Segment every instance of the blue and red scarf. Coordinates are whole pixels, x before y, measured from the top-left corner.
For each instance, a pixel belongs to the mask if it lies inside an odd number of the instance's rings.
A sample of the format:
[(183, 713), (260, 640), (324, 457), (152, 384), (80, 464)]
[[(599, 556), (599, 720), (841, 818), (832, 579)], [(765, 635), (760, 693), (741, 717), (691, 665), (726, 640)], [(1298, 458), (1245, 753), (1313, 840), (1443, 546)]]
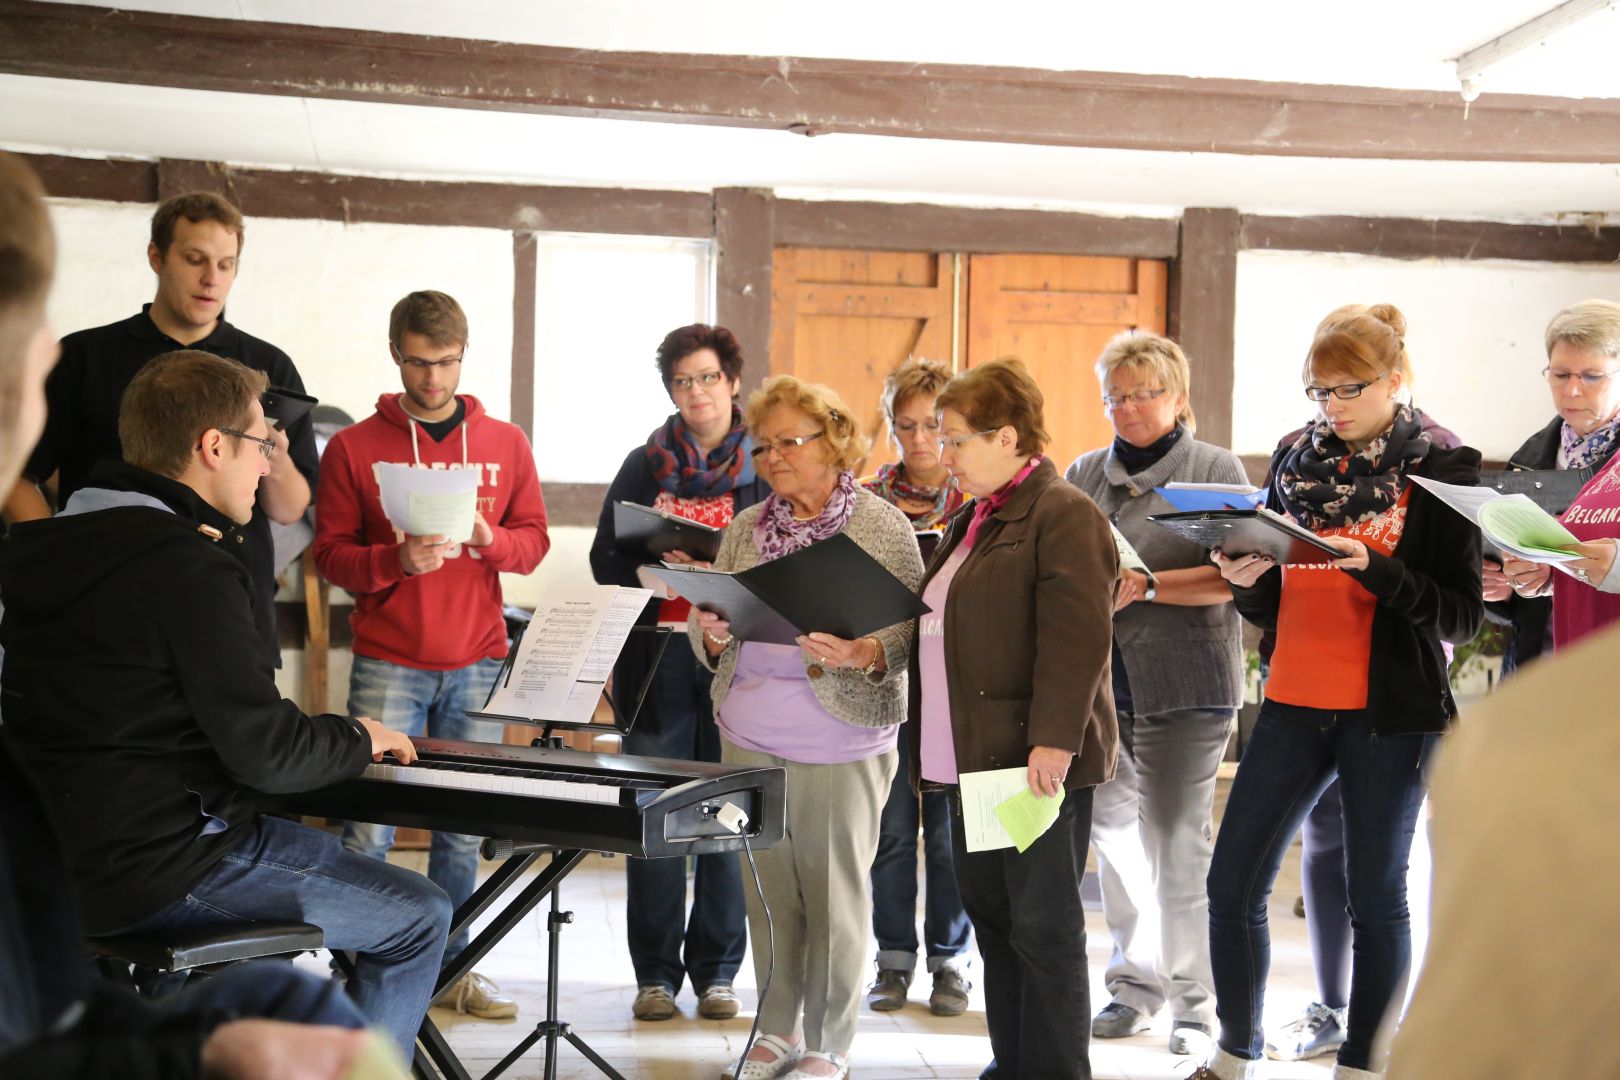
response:
[(753, 482), (756, 476), (750, 451), (751, 445), (738, 405), (732, 405), (732, 427), (718, 447), (704, 455), (678, 411), (650, 435), (646, 449), (653, 477), (662, 491), (681, 498), (701, 498), (718, 496)]

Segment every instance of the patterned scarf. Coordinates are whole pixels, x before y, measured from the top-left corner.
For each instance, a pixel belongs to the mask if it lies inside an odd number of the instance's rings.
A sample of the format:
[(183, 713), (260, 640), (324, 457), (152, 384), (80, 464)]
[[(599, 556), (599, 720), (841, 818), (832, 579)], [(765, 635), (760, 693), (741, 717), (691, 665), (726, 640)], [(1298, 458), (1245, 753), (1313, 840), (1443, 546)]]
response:
[(865, 488), (891, 504), (897, 504), (902, 501), (917, 503), (933, 503), (932, 507), (910, 520), (915, 531), (925, 531), (938, 528), (945, 519), (967, 501), (967, 495), (960, 489), (954, 476), (948, 476), (945, 485), (937, 488), (914, 485), (903, 479), (903, 464), (886, 464), (879, 467), (876, 475), (862, 484)]
[(1561, 455), (1566, 462), (1566, 468), (1575, 469), (1599, 466), (1608, 459), (1620, 434), (1620, 412), (1586, 436), (1579, 435), (1567, 422), (1562, 425), (1560, 439)]
[(1400, 497), (1407, 471), (1425, 458), (1431, 447), (1430, 436), (1421, 429), (1421, 418), (1410, 406), (1400, 405), (1392, 426), (1359, 451), (1351, 452), (1324, 417), (1306, 428), (1284, 456), (1272, 486), (1283, 508), (1306, 527), (1318, 531), (1364, 522), (1393, 507)]
[(732, 403), (732, 427), (719, 446), (705, 456), (679, 413), (674, 414), (650, 435), (646, 449), (654, 479), (662, 490), (680, 498), (716, 497), (755, 480), (754, 464), (749, 451), (751, 446), (739, 407)]
[(853, 472), (846, 470), (839, 473), (837, 484), (827, 502), (816, 517), (808, 520), (797, 520), (790, 501), (774, 493), (767, 498), (755, 523), (753, 536), (759, 563), (766, 563), (833, 536), (846, 526), (855, 509), (859, 490)]
[(980, 528), (989, 517), (1007, 504), (1018, 487), (1036, 468), (1044, 459), (1044, 455), (1035, 455), (1015, 474), (1013, 478), (991, 495), (978, 501), (962, 543), (964, 549), (974, 545)]

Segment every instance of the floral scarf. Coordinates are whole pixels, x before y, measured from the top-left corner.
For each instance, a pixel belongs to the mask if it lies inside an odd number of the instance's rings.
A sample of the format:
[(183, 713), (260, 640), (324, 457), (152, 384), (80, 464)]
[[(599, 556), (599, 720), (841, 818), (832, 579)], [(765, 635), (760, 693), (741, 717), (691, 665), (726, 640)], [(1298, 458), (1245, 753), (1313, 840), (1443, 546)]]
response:
[(897, 504), (902, 501), (934, 504), (931, 508), (910, 520), (915, 531), (926, 531), (939, 528), (945, 519), (967, 501), (954, 476), (948, 476), (945, 485), (937, 488), (914, 485), (903, 479), (903, 464), (886, 464), (879, 467), (876, 474), (863, 482), (862, 486), (891, 504)]
[(653, 477), (662, 490), (680, 498), (698, 498), (718, 496), (754, 481), (755, 475), (749, 440), (739, 407), (732, 403), (732, 427), (720, 445), (705, 456), (678, 411), (650, 435), (646, 450)]
[(839, 473), (837, 484), (827, 502), (816, 517), (808, 520), (795, 519), (792, 505), (786, 499), (774, 493), (765, 500), (754, 525), (753, 536), (759, 563), (766, 563), (833, 536), (844, 529), (854, 512), (859, 491), (853, 472), (846, 470)]
[(1272, 487), (1284, 510), (1314, 532), (1367, 521), (1393, 507), (1399, 500), (1408, 470), (1425, 458), (1431, 447), (1430, 435), (1422, 430), (1421, 417), (1408, 405), (1399, 406), (1393, 425), (1358, 452), (1351, 452), (1326, 419), (1320, 419), (1307, 427), (1281, 459)]
[(974, 545), (980, 528), (989, 517), (1007, 504), (1018, 487), (1039, 465), (1044, 459), (1043, 455), (1033, 455), (1013, 478), (992, 494), (978, 501), (975, 508), (962, 543), (964, 549)]
[(1561, 457), (1566, 463), (1564, 467), (1569, 469), (1594, 468), (1601, 466), (1611, 455), (1617, 439), (1620, 435), (1620, 413), (1587, 435), (1581, 436), (1566, 422), (1561, 426), (1560, 443)]

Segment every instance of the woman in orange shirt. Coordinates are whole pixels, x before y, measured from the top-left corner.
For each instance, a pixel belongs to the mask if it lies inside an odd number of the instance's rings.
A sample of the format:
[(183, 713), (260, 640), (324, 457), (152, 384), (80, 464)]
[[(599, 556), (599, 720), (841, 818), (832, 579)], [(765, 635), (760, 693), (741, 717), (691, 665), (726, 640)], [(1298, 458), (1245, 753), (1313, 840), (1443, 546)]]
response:
[(1242, 1080), (1251, 1076), (1265, 1044), (1261, 1023), (1269, 955), (1266, 901), (1284, 855), (1318, 796), (1337, 775), (1342, 799), (1353, 952), (1348, 1029), (1333, 1075), (1340, 1080), (1372, 1080), (1382, 1073), (1373, 1060), (1373, 1037), (1387, 1007), (1398, 1001), (1411, 957), (1405, 868), (1423, 794), (1425, 760), (1456, 713), (1441, 643), (1470, 641), (1482, 618), (1478, 530), (1409, 479), (1416, 475), (1463, 486), (1477, 484), (1480, 456), (1474, 448), (1435, 448), (1400, 393), (1413, 377), (1402, 314), (1389, 304), (1338, 308), (1320, 324), (1304, 365), (1305, 394), (1318, 405), (1319, 417), (1273, 458), (1267, 504), (1327, 539), (1342, 557), (1317, 564), (1279, 566), (1263, 556), (1214, 557), (1244, 618), (1278, 635), (1265, 702), (1230, 792), (1208, 875), (1212, 964), (1221, 1030), (1217, 1047), (1192, 1080)]

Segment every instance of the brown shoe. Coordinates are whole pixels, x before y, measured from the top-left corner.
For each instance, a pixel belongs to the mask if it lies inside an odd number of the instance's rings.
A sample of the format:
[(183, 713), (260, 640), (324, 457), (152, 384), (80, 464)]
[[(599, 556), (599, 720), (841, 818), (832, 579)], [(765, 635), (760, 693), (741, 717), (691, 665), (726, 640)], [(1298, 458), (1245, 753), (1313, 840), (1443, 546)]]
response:
[(875, 980), (866, 990), (866, 1001), (869, 1008), (878, 1012), (896, 1011), (904, 1006), (912, 977), (911, 973), (896, 969), (879, 969)]
[(503, 994), (499, 986), (490, 979), (475, 972), (470, 972), (441, 995), (437, 1003), (442, 1007), (449, 1008), (461, 1013), (487, 1019), (507, 1019), (515, 1017), (519, 1011), (517, 1002)]
[(931, 1014), (938, 1016), (958, 1016), (964, 1013), (969, 1003), (969, 992), (971, 984), (958, 969), (943, 967), (933, 973), (933, 986), (929, 1001)]
[(699, 993), (698, 1014), (705, 1019), (732, 1019), (740, 1012), (740, 1001), (730, 982), (715, 982), (706, 987)]

